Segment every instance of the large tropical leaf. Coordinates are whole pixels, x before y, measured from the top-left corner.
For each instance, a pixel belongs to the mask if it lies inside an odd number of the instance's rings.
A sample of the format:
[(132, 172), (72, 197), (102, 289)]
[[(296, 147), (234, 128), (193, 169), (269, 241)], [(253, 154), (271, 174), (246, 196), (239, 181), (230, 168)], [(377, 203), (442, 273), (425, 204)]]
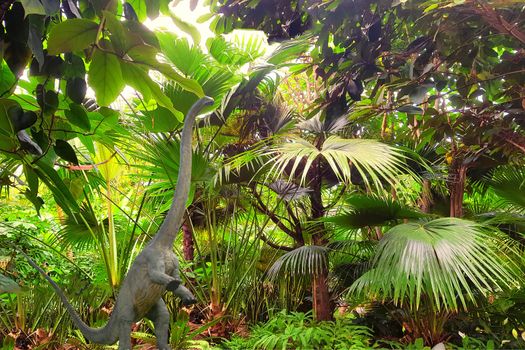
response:
[(320, 150), (306, 140), (299, 137), (293, 137), (289, 141), (274, 147), (268, 152), (273, 157), (270, 161), (273, 170), (280, 174), (288, 173), (292, 177), (299, 176), (301, 184), (305, 184), (310, 167), (318, 157), (322, 157), (329, 165), (331, 169), (340, 180), (347, 183), (351, 183), (351, 171), (352, 165), (359, 172), (368, 187), (372, 182), (377, 188), (383, 188), (382, 182), (385, 181), (391, 184), (404, 167), (403, 156), (398, 150), (391, 146), (374, 140), (362, 139), (346, 139), (336, 136), (330, 136), (324, 142)]
[(379, 243), (371, 269), (356, 281), (350, 288), (350, 292), (364, 292), (370, 296), (384, 300), (391, 299), (397, 304), (408, 304), (410, 308), (418, 309), (423, 299), (439, 310), (457, 310), (461, 307), (466, 309), (469, 302), (476, 303), (477, 296), (505, 289), (514, 285), (522, 277), (514, 260), (517, 256), (513, 248), (500, 234), (473, 222), (456, 218), (441, 218), (429, 222), (401, 224), (390, 229)]

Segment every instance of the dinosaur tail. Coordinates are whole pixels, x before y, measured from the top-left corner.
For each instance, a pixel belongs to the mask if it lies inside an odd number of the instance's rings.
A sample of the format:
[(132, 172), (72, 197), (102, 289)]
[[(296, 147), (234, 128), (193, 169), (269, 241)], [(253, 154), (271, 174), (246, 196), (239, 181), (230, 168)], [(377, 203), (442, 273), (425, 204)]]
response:
[(70, 303), (64, 293), (60, 288), (46, 273), (43, 269), (39, 266), (28, 256), (25, 253), (21, 252), (28, 261), (30, 265), (34, 267), (51, 285), (60, 298), (75, 325), (90, 342), (101, 344), (112, 344), (116, 342), (118, 337), (118, 330), (116, 326), (116, 310), (112, 313), (108, 322), (104, 327), (98, 328), (91, 328), (83, 321)]

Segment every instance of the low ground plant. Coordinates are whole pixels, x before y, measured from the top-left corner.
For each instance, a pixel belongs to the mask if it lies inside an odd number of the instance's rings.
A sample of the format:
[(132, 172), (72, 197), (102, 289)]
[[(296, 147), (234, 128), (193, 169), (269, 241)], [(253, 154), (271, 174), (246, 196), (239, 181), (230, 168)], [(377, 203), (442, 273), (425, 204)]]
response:
[(222, 344), (222, 349), (262, 349), (266, 350), (279, 349), (370, 349), (372, 345), (370, 328), (354, 324), (350, 318), (338, 318), (332, 321), (315, 322), (311, 313), (287, 312), (283, 310), (270, 319), (267, 323), (254, 326), (251, 330), (249, 337), (245, 338), (235, 336), (229, 341)]

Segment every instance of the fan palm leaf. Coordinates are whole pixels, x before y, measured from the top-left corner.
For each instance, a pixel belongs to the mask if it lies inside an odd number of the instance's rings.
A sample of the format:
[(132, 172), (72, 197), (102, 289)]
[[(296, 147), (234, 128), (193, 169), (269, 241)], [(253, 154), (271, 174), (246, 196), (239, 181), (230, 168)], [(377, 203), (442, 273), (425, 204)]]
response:
[[(378, 188), (383, 188), (382, 180), (392, 184), (397, 175), (401, 173), (404, 167), (403, 156), (398, 150), (393, 147), (375, 140), (361, 139), (346, 139), (336, 136), (330, 136), (325, 140), (320, 149), (303, 138), (297, 137), (290, 138), (288, 142), (273, 147), (268, 154), (272, 156), (269, 163), (273, 164), (272, 169), (282, 175), (291, 165), (291, 170), (287, 171), (291, 177), (300, 176), (300, 183), (305, 184), (309, 169), (318, 157), (322, 157), (329, 165), (331, 169), (340, 180), (346, 183), (351, 183), (351, 167), (355, 167), (368, 187), (371, 181)], [(301, 164), (302, 173), (298, 171)]]
[(219, 36), (211, 40), (210, 41), (208, 47), (210, 55), (214, 57), (216, 61), (222, 64), (240, 66), (252, 62), (264, 54), (267, 46), (266, 39), (263, 33), (259, 31), (247, 30), (236, 30), (226, 36)]
[[(176, 183), (180, 160), (180, 142), (177, 140), (170, 140), (160, 136), (151, 136), (141, 135), (140, 142), (144, 148), (129, 151), (144, 163), (136, 166), (145, 171), (146, 176), (154, 181), (147, 190), (151, 193), (163, 196), (167, 200), (165, 205), (169, 206), (173, 188)], [(210, 181), (214, 175), (214, 170), (207, 159), (206, 155), (196, 151), (192, 154), (192, 183)]]
[(62, 246), (69, 248), (74, 247), (81, 249), (86, 249), (94, 247), (98, 241), (101, 244), (107, 244), (105, 235), (108, 230), (108, 222), (107, 218), (102, 221), (98, 220), (90, 205), (85, 204), (81, 206), (80, 211), (70, 216), (68, 215), (63, 221), (63, 226), (57, 233), (57, 238)]
[(492, 177), (488, 182), (490, 186), (498, 196), (502, 198), (503, 200), (511, 209), (521, 213), (525, 213), (525, 197), (523, 194), (525, 191), (525, 171), (522, 167), (512, 166), (503, 167), (495, 171)]
[(476, 304), (476, 296), (480, 293), (493, 292), (510, 287), (520, 279), (519, 266), (512, 260), (517, 256), (513, 247), (496, 232), (473, 222), (456, 218), (442, 218), (422, 223), (415, 222), (398, 225), (388, 231), (378, 245), (371, 269), (356, 281), (350, 288), (350, 292), (365, 292), (382, 300), (391, 299), (397, 304), (408, 303), (411, 308), (417, 309), (424, 298), (438, 310), (456, 310), (460, 307), (467, 308), (467, 301)]
[(310, 278), (311, 276), (320, 275), (327, 271), (328, 265), (328, 248), (315, 245), (306, 245), (295, 249), (279, 257), (268, 271), (268, 278), (273, 281), (278, 279), (289, 280), (293, 278)]
[(350, 206), (349, 210), (342, 214), (324, 218), (323, 221), (327, 222), (331, 222), (340, 227), (351, 229), (361, 228), (368, 226), (382, 226), (403, 219), (414, 219), (424, 217), (423, 213), (404, 206), (398, 202), (391, 199), (385, 199), (374, 196), (360, 195), (353, 195), (345, 201)]

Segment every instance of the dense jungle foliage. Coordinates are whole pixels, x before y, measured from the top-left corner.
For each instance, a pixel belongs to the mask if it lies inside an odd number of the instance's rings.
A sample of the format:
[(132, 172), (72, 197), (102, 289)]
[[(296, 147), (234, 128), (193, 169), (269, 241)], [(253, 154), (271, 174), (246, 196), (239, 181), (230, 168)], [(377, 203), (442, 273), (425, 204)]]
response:
[[(191, 187), (182, 226), (174, 245), (185, 286), (197, 297), (197, 304), (186, 308), (169, 292), (163, 297), (170, 312), (170, 345), (177, 349), (524, 349), (525, 343), (525, 2), (518, 0), (239, 0), (0, 0), (0, 349), (116, 349), (89, 343), (75, 327), (57, 295), (21, 253), (27, 254), (58, 283), (84, 321), (95, 328), (106, 324), (122, 282), (134, 258), (156, 233), (172, 201), (177, 182), (181, 130), (188, 108), (200, 98), (209, 95), (216, 102), (202, 114), (194, 130)], [(133, 349), (155, 349), (153, 322), (145, 319), (132, 325)]]

